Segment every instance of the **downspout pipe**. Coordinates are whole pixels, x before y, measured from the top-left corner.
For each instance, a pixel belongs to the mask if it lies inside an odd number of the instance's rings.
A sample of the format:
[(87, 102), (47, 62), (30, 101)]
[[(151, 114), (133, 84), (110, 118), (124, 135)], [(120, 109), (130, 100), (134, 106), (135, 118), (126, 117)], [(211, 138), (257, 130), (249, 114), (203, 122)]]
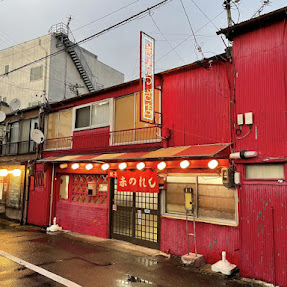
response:
[(54, 185), (54, 173), (55, 171), (54, 164), (53, 162), (52, 173), (51, 187), (50, 190), (51, 188), (50, 200), (50, 204), (49, 219), (49, 226), (51, 226), (52, 222), (52, 215), (53, 201)]

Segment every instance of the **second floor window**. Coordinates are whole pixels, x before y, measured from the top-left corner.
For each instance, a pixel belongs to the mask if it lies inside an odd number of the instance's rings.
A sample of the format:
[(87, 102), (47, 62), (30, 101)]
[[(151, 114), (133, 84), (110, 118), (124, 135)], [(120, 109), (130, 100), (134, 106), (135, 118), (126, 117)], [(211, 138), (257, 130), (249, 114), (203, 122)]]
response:
[(75, 129), (96, 128), (100, 127), (109, 126), (110, 124), (110, 107), (108, 99), (107, 101), (103, 101), (85, 106), (77, 108), (76, 107), (75, 114)]

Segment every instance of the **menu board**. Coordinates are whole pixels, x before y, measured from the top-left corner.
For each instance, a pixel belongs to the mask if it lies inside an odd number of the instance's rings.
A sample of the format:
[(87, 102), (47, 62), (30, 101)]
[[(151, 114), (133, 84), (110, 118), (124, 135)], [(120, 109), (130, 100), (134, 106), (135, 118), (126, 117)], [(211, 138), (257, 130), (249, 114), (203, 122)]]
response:
[(9, 201), (9, 205), (14, 207), (18, 207), (19, 205), (20, 198), (21, 182), (21, 176), (17, 177), (12, 176), (11, 179), (10, 184)]

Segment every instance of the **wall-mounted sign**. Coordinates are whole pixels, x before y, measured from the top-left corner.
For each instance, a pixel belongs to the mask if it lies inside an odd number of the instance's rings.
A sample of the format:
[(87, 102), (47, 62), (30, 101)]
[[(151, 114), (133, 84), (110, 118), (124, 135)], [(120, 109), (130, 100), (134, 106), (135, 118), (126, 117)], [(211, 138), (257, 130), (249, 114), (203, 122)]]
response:
[(150, 170), (140, 171), (132, 171), (128, 170), (126, 171), (118, 171), (117, 173), (118, 175), (117, 180), (118, 178), (117, 190), (120, 191), (139, 192), (143, 192), (158, 193), (159, 191), (158, 181), (157, 176), (157, 172), (155, 171)]
[(154, 52), (155, 42), (153, 38), (142, 32), (140, 34), (140, 44), (141, 48), (140, 55), (140, 98), (140, 120), (144, 122), (153, 123), (154, 121)]

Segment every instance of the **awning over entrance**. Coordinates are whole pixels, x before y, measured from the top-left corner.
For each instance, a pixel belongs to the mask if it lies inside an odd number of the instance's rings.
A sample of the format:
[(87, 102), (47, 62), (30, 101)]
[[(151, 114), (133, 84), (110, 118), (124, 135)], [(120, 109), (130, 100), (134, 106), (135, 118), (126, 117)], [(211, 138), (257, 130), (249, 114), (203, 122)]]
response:
[(144, 152), (119, 153), (103, 154), (71, 155), (65, 155), (48, 157), (40, 160), (37, 162), (55, 162), (53, 163), (62, 162), (107, 162), (130, 161), (139, 161), (146, 160), (144, 161), (161, 160), (168, 160), (191, 159), (207, 158), (214, 157), (218, 157), (227, 158), (230, 153), (230, 144), (226, 143), (219, 143), (221, 144), (198, 145), (177, 147), (163, 148), (154, 151)]

